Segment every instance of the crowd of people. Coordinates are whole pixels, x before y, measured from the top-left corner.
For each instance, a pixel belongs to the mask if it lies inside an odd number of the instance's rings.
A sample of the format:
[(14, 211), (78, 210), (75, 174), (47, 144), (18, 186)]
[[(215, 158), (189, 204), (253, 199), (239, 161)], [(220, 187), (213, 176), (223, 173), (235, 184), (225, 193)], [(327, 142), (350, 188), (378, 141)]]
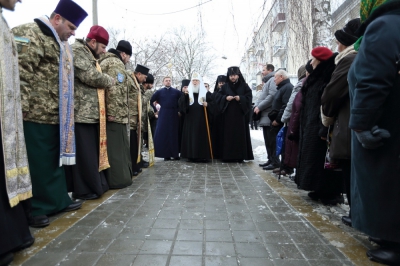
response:
[[(0, 241), (0, 265), (7, 265), (13, 260), (13, 253), (31, 246), (35, 242), (28, 227), (45, 227), (50, 224), (49, 215), (80, 209), (83, 201), (96, 199), (110, 189), (124, 188), (132, 184), (132, 177), (137, 176), (142, 170), (154, 164), (154, 157), (160, 157), (166, 160), (184, 158), (197, 162), (217, 158), (227, 161), (240, 161), (253, 159), (247, 115), (251, 109), (252, 93), (237, 67), (228, 68), (228, 76), (220, 76), (214, 93), (209, 92), (209, 84), (202, 82), (200, 75), (194, 73), (190, 80), (184, 80), (182, 91), (171, 88), (171, 77), (164, 77), (162, 89), (153, 92), (154, 78), (147, 67), (139, 64), (131, 71), (127, 66), (132, 54), (132, 44), (122, 39), (115, 49), (106, 50), (109, 40), (109, 33), (99, 25), (92, 26), (85, 39), (77, 39), (71, 46), (67, 41), (89, 14), (74, 1), (60, 0), (50, 17), (44, 16), (10, 30), (5, 19), (1, 19), (1, 87), (2, 107), (1, 111), (2, 169), (0, 211), (0, 233), (5, 241)], [(0, 8), (13, 11), (18, 0), (0, 0)], [(142, 160), (142, 143), (148, 147), (149, 161)], [(211, 145), (211, 139), (220, 144)], [(230, 134), (234, 127), (235, 134)]]
[[(298, 69), (298, 83), (294, 86), (290, 84), (287, 73), (283, 70), (274, 71), (274, 66), (268, 63), (263, 70), (263, 88), (253, 110), (254, 114), (259, 114), (259, 126), (262, 126), (268, 157), (268, 161), (259, 165), (265, 170), (281, 175), (291, 175), (299, 189), (310, 191), (308, 195), (312, 200), (319, 201), (326, 205), (333, 205), (344, 202), (343, 194), (345, 193), (350, 207), (350, 213), (342, 218), (342, 223), (366, 233), (371, 241), (379, 245), (378, 249), (369, 250), (366, 255), (374, 261), (390, 265), (400, 265), (400, 232), (398, 228), (400, 221), (399, 208), (400, 132), (397, 104), (400, 85), (400, 47), (399, 28), (395, 26), (400, 20), (400, 1), (381, 1), (363, 0), (361, 4), (361, 18), (352, 19), (341, 29), (335, 32), (338, 54), (325, 47), (316, 47), (311, 52), (311, 60)], [(284, 150), (280, 159), (276, 152), (278, 131), (284, 132)]]
[[(214, 159), (235, 163), (253, 159), (249, 122), (254, 116), (263, 131), (268, 161), (259, 165), (264, 169), (282, 175), (293, 175), (298, 188), (309, 191), (309, 197), (326, 205), (344, 203), (343, 192), (347, 197), (352, 212), (342, 218), (343, 222), (367, 234), (380, 248), (368, 251), (367, 255), (373, 260), (390, 265), (400, 265), (400, 231), (396, 228), (400, 221), (399, 208), (400, 126), (397, 105), (400, 83), (400, 27), (400, 0), (361, 0), (361, 18), (350, 20), (342, 29), (335, 32), (338, 46), (338, 54), (325, 47), (316, 47), (311, 52), (311, 59), (298, 69), (298, 82), (293, 86), (286, 71), (267, 64), (263, 70), (263, 87), (256, 103), (252, 106), (252, 92), (238, 67), (229, 67), (226, 75), (217, 76), (213, 93), (198, 73), (192, 73), (191, 77), (182, 81), (181, 91), (173, 88), (171, 77), (163, 77), (163, 87), (153, 92), (154, 79), (149, 68), (138, 63), (133, 71), (126, 67), (132, 55), (132, 44), (122, 39), (115, 49), (106, 50), (110, 36), (103, 27), (96, 25), (91, 28), (85, 39), (76, 39), (75, 44), (69, 45), (68, 40), (88, 14), (74, 1), (60, 0), (50, 17), (39, 17), (31, 23), (18, 26), (10, 30), (4, 18), (0, 20), (1, 82), (1, 139), (0, 164), (2, 177), (0, 181), (0, 233), (5, 241), (0, 241), (0, 265), (7, 265), (13, 260), (13, 253), (31, 246), (35, 241), (28, 228), (49, 226), (49, 215), (80, 209), (83, 200), (97, 199), (108, 190), (124, 188), (132, 184), (132, 178), (154, 163), (156, 156), (166, 161), (186, 159), (190, 162), (209, 162)], [(17, 0), (0, 0), (0, 9), (14, 10)], [(142, 156), (143, 143), (147, 145), (149, 157), (147, 162)], [(284, 150), (277, 146), (277, 135), (284, 141)]]

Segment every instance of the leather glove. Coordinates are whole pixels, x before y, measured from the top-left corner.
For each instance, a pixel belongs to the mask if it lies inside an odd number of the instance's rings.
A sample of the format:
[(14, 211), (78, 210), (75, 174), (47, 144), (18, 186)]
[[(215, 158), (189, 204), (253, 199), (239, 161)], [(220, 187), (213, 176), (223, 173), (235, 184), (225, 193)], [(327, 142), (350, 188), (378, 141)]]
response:
[(355, 132), (357, 138), (364, 148), (369, 149), (376, 149), (382, 146), (383, 146), (383, 144), (382, 139), (391, 137), (390, 136), (390, 134), (387, 130), (378, 128), (378, 126), (374, 126), (370, 131), (367, 131)]

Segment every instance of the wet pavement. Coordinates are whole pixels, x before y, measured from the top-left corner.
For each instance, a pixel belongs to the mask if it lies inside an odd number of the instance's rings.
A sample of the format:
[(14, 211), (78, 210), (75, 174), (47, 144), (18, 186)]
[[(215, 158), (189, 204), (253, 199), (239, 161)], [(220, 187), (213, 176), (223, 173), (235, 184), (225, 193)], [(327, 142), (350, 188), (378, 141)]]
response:
[[(323, 218), (301, 195), (297, 195), (294, 188), (277, 181), (276, 177), (262, 171), (255, 162), (225, 164), (220, 162), (208, 163), (190, 163), (182, 160), (166, 162), (159, 160), (155, 166), (145, 170), (135, 179), (130, 187), (120, 190), (109, 191), (101, 199), (84, 202), (83, 209), (53, 218), (53, 222), (49, 227), (35, 231), (36, 242), (33, 247), (17, 254), (13, 265), (137, 265), (154, 266), (165, 265), (206, 265), (248, 265), (252, 266), (263, 265), (375, 265), (366, 260), (365, 253), (368, 243), (359, 240), (340, 225)], [(257, 140), (253, 140), (253, 145), (258, 145)]]

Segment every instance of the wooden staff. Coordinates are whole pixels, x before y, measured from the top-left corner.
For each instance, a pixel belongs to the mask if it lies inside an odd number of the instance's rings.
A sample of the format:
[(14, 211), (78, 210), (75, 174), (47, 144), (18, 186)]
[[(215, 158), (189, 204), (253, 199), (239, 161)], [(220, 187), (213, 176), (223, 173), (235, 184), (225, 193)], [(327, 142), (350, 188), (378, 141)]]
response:
[[(206, 124), (208, 136), (210, 151), (211, 155), (211, 159), (213, 159), (213, 155), (212, 146), (210, 134), (208, 119), (206, 106), (203, 105), (205, 114)], [(205, 102), (204, 99), (203, 102)]]

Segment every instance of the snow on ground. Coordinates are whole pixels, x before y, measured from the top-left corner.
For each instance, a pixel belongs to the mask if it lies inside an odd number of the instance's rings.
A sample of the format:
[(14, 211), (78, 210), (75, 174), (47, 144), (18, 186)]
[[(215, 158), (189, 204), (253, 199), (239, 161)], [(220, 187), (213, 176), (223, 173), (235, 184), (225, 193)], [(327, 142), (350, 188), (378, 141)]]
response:
[(253, 149), (253, 154), (256, 160), (259, 161), (266, 161), (268, 160), (267, 155), (266, 149), (265, 146), (259, 146)]
[(251, 138), (256, 140), (264, 142), (263, 131), (261, 130), (250, 130), (250, 132)]

